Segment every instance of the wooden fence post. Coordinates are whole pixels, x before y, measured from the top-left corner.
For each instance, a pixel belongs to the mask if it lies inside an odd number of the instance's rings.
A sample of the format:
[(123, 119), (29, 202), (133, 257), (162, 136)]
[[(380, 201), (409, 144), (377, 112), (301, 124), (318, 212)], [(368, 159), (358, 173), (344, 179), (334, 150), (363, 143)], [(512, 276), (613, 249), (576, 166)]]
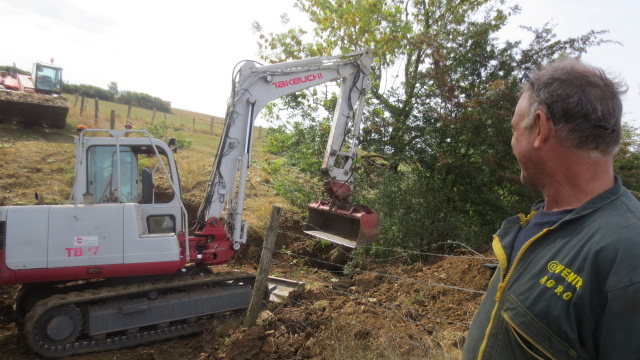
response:
[(196, 121), (195, 117), (193, 117), (192, 129), (195, 129), (195, 121)]
[(115, 129), (115, 126), (116, 114), (115, 110), (111, 110), (110, 123), (110, 129), (113, 130)]
[(273, 205), (272, 211), (263, 245), (258, 271), (254, 285), (252, 297), (244, 323), (245, 327), (251, 327), (255, 325), (260, 311), (263, 305), (263, 301), (267, 287), (268, 274), (271, 265), (274, 246), (277, 237), (279, 226), (279, 222), (281, 211), (281, 207)]
[(213, 131), (215, 118), (212, 115), (210, 125), (210, 133), (213, 134)]
[(86, 100), (85, 96), (81, 96), (80, 114), (81, 118), (82, 117), (84, 112), (85, 106), (85, 100)]
[(75, 93), (77, 94), (74, 94), (74, 103), (73, 108), (75, 109), (77, 105), (79, 98), (79, 94)]
[(129, 120), (131, 115), (131, 113), (132, 105), (128, 105), (127, 115), (126, 119)]
[(156, 113), (156, 109), (154, 106), (152, 118), (151, 121), (152, 125), (153, 124), (155, 119)]
[(95, 114), (94, 123), (97, 127), (98, 124), (99, 116), (99, 100), (96, 96), (95, 101)]

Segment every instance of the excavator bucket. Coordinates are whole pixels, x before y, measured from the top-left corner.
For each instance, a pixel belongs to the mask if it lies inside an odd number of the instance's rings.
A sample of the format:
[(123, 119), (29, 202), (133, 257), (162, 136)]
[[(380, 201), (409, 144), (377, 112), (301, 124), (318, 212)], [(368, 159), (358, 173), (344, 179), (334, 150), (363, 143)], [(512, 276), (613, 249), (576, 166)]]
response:
[(66, 98), (59, 96), (51, 96), (31, 93), (12, 91), (0, 91), (0, 122), (7, 122), (30, 126), (42, 126), (61, 129), (65, 127), (69, 108)]
[(380, 232), (380, 221), (378, 216), (372, 209), (367, 206), (363, 205), (354, 206), (348, 209), (330, 209), (329, 201), (321, 200), (308, 205), (309, 218), (303, 231), (310, 235), (352, 248), (357, 248), (367, 246), (374, 242), (377, 238)]

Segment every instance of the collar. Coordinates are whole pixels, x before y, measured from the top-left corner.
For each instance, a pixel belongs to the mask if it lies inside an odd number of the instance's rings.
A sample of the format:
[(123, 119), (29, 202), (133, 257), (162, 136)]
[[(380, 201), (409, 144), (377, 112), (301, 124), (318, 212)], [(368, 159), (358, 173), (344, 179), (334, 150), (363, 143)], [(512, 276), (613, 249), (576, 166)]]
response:
[[(608, 189), (597, 195), (579, 207), (574, 210), (571, 214), (567, 216), (567, 219), (588, 214), (601, 207), (613, 200), (621, 196), (624, 188), (621, 180), (618, 175), (614, 175), (615, 181), (614, 185)], [(544, 199), (540, 199), (534, 203), (531, 210), (535, 212), (542, 210), (544, 207)]]

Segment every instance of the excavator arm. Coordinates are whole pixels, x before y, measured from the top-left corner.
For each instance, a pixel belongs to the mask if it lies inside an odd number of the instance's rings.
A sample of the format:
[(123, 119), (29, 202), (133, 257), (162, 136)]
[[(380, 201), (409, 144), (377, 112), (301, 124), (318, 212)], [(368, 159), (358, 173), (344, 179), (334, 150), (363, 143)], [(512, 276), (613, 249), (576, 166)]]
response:
[(341, 80), (340, 92), (335, 110), (329, 139), (323, 161), (322, 170), (326, 178), (328, 195), (332, 198), (330, 208), (318, 207), (320, 212), (335, 213), (338, 208), (348, 204), (354, 181), (351, 167), (356, 156), (355, 140), (359, 133), (361, 117), (366, 95), (370, 87), (369, 73), (372, 61), (372, 51), (368, 50), (341, 56), (319, 57), (262, 66), (252, 61), (244, 62), (234, 74), (231, 94), (228, 103), (223, 132), (206, 192), (198, 213), (198, 228), (195, 234), (223, 234), (218, 227), (223, 227), (230, 238), (234, 249), (246, 241), (247, 223), (242, 219), (247, 173), (250, 161), (252, 128), (258, 113), (270, 102), (283, 96), (321, 84)]

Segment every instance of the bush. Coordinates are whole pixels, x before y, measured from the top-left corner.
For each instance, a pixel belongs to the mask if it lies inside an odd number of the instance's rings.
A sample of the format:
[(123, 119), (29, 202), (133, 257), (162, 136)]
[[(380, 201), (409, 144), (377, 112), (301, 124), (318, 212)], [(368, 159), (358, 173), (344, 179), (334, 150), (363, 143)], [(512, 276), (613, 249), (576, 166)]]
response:
[[(147, 129), (152, 137), (168, 142), (170, 138), (176, 138), (176, 146), (180, 149), (186, 149), (191, 147), (193, 142), (192, 139), (185, 138), (183, 134), (180, 133), (172, 135), (169, 131), (169, 125), (164, 121), (160, 121), (150, 125)], [(178, 131), (174, 126), (172, 131), (176, 132)]]
[(314, 181), (314, 179), (310, 179), (295, 168), (288, 165), (284, 159), (278, 159), (271, 161), (267, 161), (263, 163), (258, 163), (255, 165), (262, 168), (269, 177), (269, 181), (277, 194), (287, 200), (289, 204), (301, 210), (306, 210), (307, 206), (311, 201), (316, 200), (322, 187), (320, 181)]
[(169, 105), (164, 101), (160, 98), (151, 96), (147, 94), (137, 92), (129, 91), (122, 91), (116, 96), (115, 101), (122, 104), (134, 106), (144, 108), (151, 110), (155, 110), (163, 112), (171, 113), (171, 109)]
[[(14, 68), (13, 66), (9, 66), (3, 65), (4, 66), (0, 66), (0, 71), (5, 71), (10, 74), (11, 74)], [(27, 75), (31, 75), (31, 73), (30, 71), (26, 71), (16, 67), (17, 68), (15, 68), (18, 73), (18, 74)]]
[(144, 108), (150, 110), (155, 110), (168, 113), (171, 113), (171, 109), (167, 102), (159, 98), (143, 93), (128, 91), (117, 92), (113, 89), (109, 90), (92, 85), (63, 83), (62, 88), (64, 93), (71, 94), (76, 94), (90, 98), (97, 98), (104, 101), (109, 101), (116, 102), (121, 104), (134, 106)]
[(62, 88), (64, 93), (72, 94), (76, 94), (90, 98), (97, 98), (104, 101), (114, 101), (114, 97), (112, 93), (105, 89), (95, 86), (82, 84), (78, 85), (66, 83), (63, 83)]

